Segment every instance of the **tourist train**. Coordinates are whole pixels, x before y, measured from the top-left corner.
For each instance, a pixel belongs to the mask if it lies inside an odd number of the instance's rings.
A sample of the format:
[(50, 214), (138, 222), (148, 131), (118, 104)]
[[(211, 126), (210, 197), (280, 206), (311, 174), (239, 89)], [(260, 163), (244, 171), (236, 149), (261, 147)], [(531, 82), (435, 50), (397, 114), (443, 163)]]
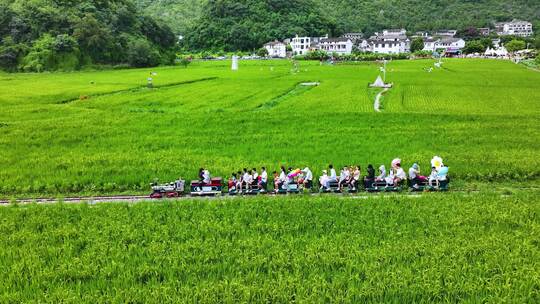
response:
[(420, 176), (420, 167), (415, 163), (409, 168), (407, 174), (401, 165), (401, 161), (398, 157), (392, 161), (389, 170), (382, 164), (376, 172), (372, 165), (368, 165), (366, 174), (361, 176), (360, 166), (345, 166), (340, 168), (339, 176), (333, 165), (329, 165), (327, 170), (323, 170), (318, 180), (314, 181), (312, 173), (308, 166), (303, 169), (281, 166), (279, 171), (272, 171), (272, 185), (269, 187), (270, 177), (265, 167), (260, 167), (260, 174), (256, 168), (246, 169), (232, 173), (225, 185), (221, 177), (212, 177), (208, 169), (201, 168), (198, 175), (199, 179), (191, 181), (189, 191), (185, 187), (185, 180), (181, 179), (165, 184), (159, 184), (155, 182), (151, 184), (152, 191), (150, 198), (172, 198), (186, 195), (197, 196), (221, 195), (225, 194), (234, 195), (279, 194), (314, 192), (327, 193), (356, 193), (360, 191), (375, 192), (399, 192), (404, 190), (413, 191), (448, 191), (450, 179), (448, 175), (448, 168), (439, 156), (435, 156), (431, 161), (431, 172), (429, 176)]

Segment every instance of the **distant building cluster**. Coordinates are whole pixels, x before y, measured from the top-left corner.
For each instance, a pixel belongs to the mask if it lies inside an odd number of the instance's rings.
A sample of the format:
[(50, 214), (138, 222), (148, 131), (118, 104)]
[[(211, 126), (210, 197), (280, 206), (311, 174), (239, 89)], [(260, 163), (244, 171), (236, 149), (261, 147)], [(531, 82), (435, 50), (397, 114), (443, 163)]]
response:
[[(460, 54), (465, 45), (465, 40), (455, 37), (458, 30), (439, 30), (432, 33), (420, 31), (408, 36), (406, 29), (386, 29), (381, 32), (376, 32), (368, 38), (365, 38), (362, 32), (345, 33), (340, 37), (332, 38), (327, 35), (323, 37), (316, 37), (298, 36), (282, 41), (273, 41), (265, 44), (263, 47), (267, 50), (270, 57), (275, 57), (284, 58), (290, 55), (304, 55), (311, 51), (324, 51), (328, 53), (340, 55), (350, 55), (355, 49), (362, 52), (378, 53), (383, 54), (394, 54), (407, 53), (411, 51), (411, 40), (417, 38), (421, 38), (424, 43), (423, 51), (437, 52), (444, 51), (447, 55)], [(532, 23), (525, 21), (514, 20), (507, 22), (495, 23), (495, 31), (497, 35), (513, 35), (523, 37), (527, 37), (533, 35)], [(488, 36), (492, 34), (491, 28), (476, 28), (478, 34), (482, 36)], [(286, 46), (290, 46), (289, 51)]]

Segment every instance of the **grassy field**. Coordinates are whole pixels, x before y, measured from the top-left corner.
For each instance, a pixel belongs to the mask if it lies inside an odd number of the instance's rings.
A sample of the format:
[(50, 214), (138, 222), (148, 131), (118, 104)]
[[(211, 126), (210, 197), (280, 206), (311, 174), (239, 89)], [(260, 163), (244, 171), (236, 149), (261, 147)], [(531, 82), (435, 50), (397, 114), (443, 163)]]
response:
[(351, 197), (291, 197), (169, 201), (160, 203), (77, 205), (47, 205), (13, 206), (0, 208), (0, 303), (38, 302), (67, 303), (228, 303), (249, 302), (282, 303), (347, 302), (354, 303), (377, 302), (408, 303), (414, 302), (535, 303), (540, 302), (540, 209), (538, 192), (518, 192), (504, 197), (492, 193), (472, 194), (426, 194), (418, 197), (396, 196), (378, 196), (366, 199)]
[[(444, 158), (455, 181), (506, 181), (512, 179), (538, 180), (540, 164), (538, 149), (540, 138), (540, 74), (509, 62), (482, 60), (447, 60), (441, 68), (429, 73), (424, 69), (433, 65), (431, 60), (395, 61), (388, 64), (388, 80), (396, 85), (383, 99), (383, 113), (373, 112), (373, 100), (377, 91), (366, 87), (378, 74), (377, 62), (321, 67), (318, 62), (301, 62), (299, 73), (292, 73), (289, 61), (242, 61), (238, 72), (229, 71), (229, 62), (195, 62), (186, 69), (175, 67), (147, 69), (45, 74), (0, 74), (0, 196), (65, 195), (75, 193), (143, 193), (148, 191), (148, 183), (157, 178), (163, 181), (195, 177), (198, 167), (207, 167), (216, 175), (226, 175), (243, 167), (266, 166), (273, 170), (284, 164), (298, 167), (307, 165), (313, 168), (316, 175), (328, 164), (388, 165), (392, 158), (401, 157), (406, 167), (417, 160), (426, 173), (432, 156), (439, 155)], [(150, 72), (156, 72), (153, 89), (144, 88)], [(297, 84), (306, 81), (320, 81), (320, 87), (306, 88)]]

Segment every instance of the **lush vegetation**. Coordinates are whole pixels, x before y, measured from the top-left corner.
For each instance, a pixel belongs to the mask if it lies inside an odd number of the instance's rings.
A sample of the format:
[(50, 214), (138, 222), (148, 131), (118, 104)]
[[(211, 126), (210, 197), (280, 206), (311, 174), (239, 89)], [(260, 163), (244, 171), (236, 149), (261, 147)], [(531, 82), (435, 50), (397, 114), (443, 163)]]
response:
[(314, 35), (335, 34), (334, 23), (327, 19), (318, 5), (312, 0), (274, 0), (270, 1), (252, 0), (209, 0), (205, 2), (201, 17), (196, 21), (195, 25), (186, 32), (186, 45), (191, 48), (233, 51), (240, 50), (255, 50), (267, 42), (277, 38), (282, 39), (292, 37), (296, 34), (301, 35)]
[(505, 197), (494, 194), (438, 194), (419, 197), (379, 196), (360, 200), (353, 197), (288, 197), (217, 200), (192, 200), (137, 204), (55, 205), (10, 206), (0, 208), (0, 273), (0, 303), (31, 302), (94, 303), (98, 302), (161, 303), (195, 302), (204, 303), (273, 302), (352, 302), (505, 302), (536, 303), (540, 301), (540, 250), (540, 203), (536, 192), (519, 192)]
[[(539, 73), (507, 61), (444, 59), (443, 68), (428, 72), (434, 60), (399, 60), (388, 63), (387, 81), (395, 84), (383, 99), (383, 113), (373, 113), (373, 100), (378, 91), (367, 86), (379, 73), (380, 64), (376, 62), (354, 62), (332, 65), (311, 61), (298, 61), (298, 72), (294, 72), (292, 62), (284, 60), (241, 61), (239, 72), (230, 71), (230, 61), (193, 62), (186, 67), (44, 74), (0, 74), (0, 192), (2, 197), (80, 193), (146, 193), (153, 178), (168, 181), (179, 177), (194, 178), (199, 167), (207, 167), (216, 175), (226, 176), (240, 168), (266, 166), (273, 171), (281, 164), (311, 167), (316, 175), (331, 162), (336, 165), (359, 164), (364, 169), (369, 164), (388, 164), (395, 157), (401, 157), (406, 167), (417, 160), (426, 174), (432, 155), (440, 155), (445, 159), (456, 182), (475, 181), (537, 180), (539, 176), (540, 106)], [(301, 87), (298, 83), (319, 80), (320, 87)], [(155, 89), (146, 89), (146, 80), (152, 71), (152, 78)]]
[(404, 27), (411, 31), (444, 29), (451, 28), (460, 30), (460, 35), (478, 37), (475, 27), (493, 26), (493, 22), (510, 20), (514, 18), (532, 21), (538, 33), (540, 26), (540, 5), (539, 1), (521, 0), (509, 2), (500, 0), (469, 1), (461, 0), (437, 1), (421, 1), (385, 0), (379, 1), (359, 0), (321, 0), (299, 1), (265, 0), (243, 0), (239, 1), (225, 0), (208, 1), (190, 0), (163, 0), (159, 1), (137, 0), (136, 2), (148, 13), (167, 19), (176, 32), (191, 37), (184, 45), (194, 49), (256, 50), (264, 43), (276, 39), (290, 38), (296, 34), (303, 35), (338, 34), (354, 31), (362, 31), (367, 34), (386, 28)]
[(34, 0), (30, 1), (14, 0), (0, 0), (0, 68), (9, 71), (20, 71), (71, 70), (94, 64), (117, 65), (140, 67), (145, 66), (153, 66), (163, 63), (171, 63), (174, 58), (173, 48), (176, 42), (176, 37), (168, 26), (140, 13), (130, 0), (84, 0), (56, 1)]

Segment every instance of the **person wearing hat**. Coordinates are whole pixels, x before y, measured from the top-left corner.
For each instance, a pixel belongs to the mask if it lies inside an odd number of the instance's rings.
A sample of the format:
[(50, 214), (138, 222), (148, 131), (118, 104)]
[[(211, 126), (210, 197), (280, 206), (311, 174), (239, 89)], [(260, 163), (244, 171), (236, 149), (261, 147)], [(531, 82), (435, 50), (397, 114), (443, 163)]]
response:
[(401, 164), (399, 162), (395, 164), (395, 169), (394, 184), (397, 185), (401, 184), (401, 182), (405, 181), (407, 178), (406, 174), (402, 167), (401, 168)]

